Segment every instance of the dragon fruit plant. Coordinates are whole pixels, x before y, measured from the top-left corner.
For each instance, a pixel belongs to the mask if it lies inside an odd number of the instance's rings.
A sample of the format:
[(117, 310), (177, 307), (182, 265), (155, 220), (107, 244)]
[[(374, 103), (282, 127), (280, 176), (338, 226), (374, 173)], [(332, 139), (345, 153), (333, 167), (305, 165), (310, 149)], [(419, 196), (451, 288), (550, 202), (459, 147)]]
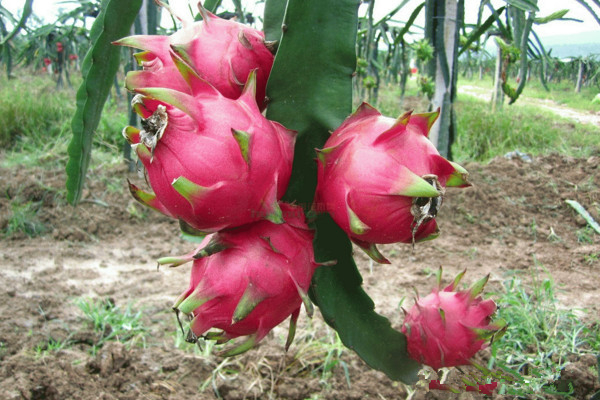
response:
[[(203, 22), (183, 22), (183, 29), (170, 36), (127, 36), (143, 1), (105, 0), (91, 32), (92, 45), (81, 66), (84, 80), (78, 92), (67, 169), (68, 201), (75, 205), (82, 196), (93, 135), (119, 65), (120, 50), (109, 43), (142, 49), (135, 57), (143, 70), (128, 73), (125, 84), (134, 95), (132, 106), (142, 119), (141, 129), (129, 126), (122, 131), (143, 164), (153, 193), (145, 192), (130, 183), (131, 194), (140, 202), (179, 220), (186, 232), (206, 236), (199, 249), (185, 256), (160, 258), (160, 263), (176, 266), (193, 261), (189, 286), (173, 305), (177, 312), (191, 318), (189, 340), (202, 337), (223, 342), (242, 336), (248, 339), (226, 355), (240, 354), (262, 339), (275, 326), (291, 316), (289, 346), (302, 303), (310, 312), (314, 300), (326, 322), (338, 332), (341, 341), (369, 364), (394, 380), (415, 382), (421, 361), (437, 367), (465, 362), (482, 346), (483, 333), (498, 329), (488, 320), (496, 305), (477, 296), (482, 289), (454, 292), (457, 282), (418, 301), (405, 320), (404, 334), (392, 328), (388, 319), (376, 313), (372, 299), (364, 292), (349, 238), (382, 263), (387, 261), (375, 248), (376, 243), (414, 242), (434, 237), (438, 230), (435, 220), (448, 186), (468, 186), (467, 171), (440, 156), (426, 136), (438, 113), (406, 114), (397, 119), (387, 118), (365, 103), (352, 116), (352, 77), (356, 67), (356, 46), (359, 0), (265, 0), (264, 34), (235, 22), (222, 20), (199, 6)], [(302, 212), (312, 204), (317, 210), (306, 223)], [(275, 59), (269, 50), (278, 48)]]
[[(293, 339), (297, 319), (303, 302), (312, 316), (312, 305), (307, 294), (313, 273), (316, 267), (312, 245), (313, 233), (306, 224), (301, 207), (280, 203), (286, 222), (282, 224), (263, 221), (223, 231), (207, 236), (196, 251), (185, 256), (161, 258), (158, 263), (176, 266), (193, 260), (190, 287), (175, 301), (174, 309), (191, 317), (190, 330), (187, 336), (192, 341), (201, 336), (222, 343), (240, 336), (248, 336), (246, 341), (225, 354), (234, 355), (246, 350), (258, 342), (273, 328), (290, 316), (290, 329), (286, 349)], [(207, 332), (212, 328), (220, 330)]]
[(458, 285), (466, 271), (459, 274), (452, 283), (443, 289), (441, 287), (441, 267), (438, 274), (438, 287), (425, 297), (417, 299), (413, 307), (405, 315), (402, 331), (407, 337), (407, 349), (410, 356), (417, 361), (436, 369), (461, 365), (467, 365), (471, 363), (470, 359), (480, 350), (487, 346), (487, 342), (501, 336), (506, 328), (505, 322), (501, 320), (491, 322), (497, 308), (492, 299), (483, 300), (480, 294), (489, 279), (489, 275), (478, 281), (468, 290), (457, 291)]
[(435, 218), (443, 202), (445, 186), (468, 186), (468, 174), (464, 168), (441, 157), (435, 147), (427, 138), (429, 130), (437, 118), (439, 111), (423, 114), (413, 114), (409, 112), (396, 119), (383, 116), (370, 105), (364, 103), (334, 131), (322, 149), (318, 150), (318, 182), (315, 198), (315, 207), (320, 211), (327, 211), (341, 228), (349, 235), (353, 242), (365, 250), (376, 262), (389, 263), (377, 250), (375, 243), (409, 243), (431, 239), (438, 236), (438, 229)]
[(210, 83), (225, 97), (235, 99), (239, 97), (252, 71), (256, 69), (256, 100), (261, 110), (265, 108), (265, 89), (274, 58), (262, 32), (234, 21), (222, 19), (206, 10), (199, 1), (198, 6), (203, 21), (193, 22), (179, 18), (184, 27), (170, 36), (154, 35), (134, 35), (118, 40), (114, 44), (132, 47), (144, 50), (134, 56), (143, 70), (128, 73), (129, 84), (133, 87), (163, 87), (186, 93), (193, 94), (186, 79), (179, 74), (172, 53), (185, 62), (203, 79)]

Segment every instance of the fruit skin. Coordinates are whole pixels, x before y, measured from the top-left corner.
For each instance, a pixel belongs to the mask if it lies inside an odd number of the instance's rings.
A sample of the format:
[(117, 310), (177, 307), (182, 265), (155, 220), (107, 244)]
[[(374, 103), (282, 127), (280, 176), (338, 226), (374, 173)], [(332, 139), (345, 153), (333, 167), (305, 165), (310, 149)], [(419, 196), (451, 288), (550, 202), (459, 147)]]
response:
[(137, 94), (131, 103), (142, 119), (143, 130), (127, 126), (123, 133), (135, 149), (147, 172), (148, 181), (155, 194), (146, 193), (133, 186), (129, 187), (137, 200), (172, 217), (180, 219), (201, 232), (209, 233), (267, 218), (282, 223), (278, 202), (285, 192), (292, 168), (295, 133), (274, 122), (267, 120), (261, 113), (255, 101), (254, 74), (250, 75), (245, 91), (239, 99), (233, 101), (223, 96), (209, 84), (201, 79), (189, 65), (172, 53), (173, 58), (193, 95), (165, 88), (149, 88), (132, 84), (127, 76), (126, 83)]
[(130, 73), (130, 79), (153, 83), (147, 87), (164, 87), (186, 92), (186, 82), (179, 75), (169, 52), (174, 52), (191, 66), (201, 78), (207, 81), (226, 97), (232, 99), (239, 97), (251, 71), (256, 70), (256, 79), (257, 83), (256, 98), (261, 110), (265, 108), (265, 94), (267, 81), (274, 61), (274, 56), (265, 44), (264, 33), (248, 26), (231, 20), (222, 19), (204, 9), (199, 2), (199, 7), (203, 20), (199, 22), (183, 21), (183, 28), (170, 36), (154, 35), (134, 35), (119, 40), (113, 43), (145, 50), (135, 56), (143, 70)]
[[(436, 369), (461, 365), (467, 365), (471, 363), (470, 359), (480, 350), (486, 347), (488, 339), (500, 336), (506, 328), (503, 320), (491, 321), (497, 307), (492, 299), (484, 300), (479, 295), (489, 278), (489, 275), (477, 282), (468, 290), (456, 291), (457, 286), (465, 271), (457, 276), (454, 282), (442, 290), (440, 287), (434, 289), (428, 296), (416, 300), (415, 304), (405, 316), (402, 331), (407, 336), (407, 351), (412, 359)], [(441, 279), (441, 269), (437, 279)]]
[[(334, 131), (322, 149), (318, 150), (318, 182), (315, 199), (315, 208), (319, 211), (327, 211), (341, 228), (361, 247), (375, 251), (374, 243), (408, 243), (429, 239), (437, 235), (438, 229), (434, 218), (442, 203), (445, 186), (468, 186), (468, 173), (461, 167), (442, 158), (427, 137), (429, 130), (440, 112), (421, 114), (407, 113), (395, 120), (384, 116), (364, 102), (354, 114), (347, 118), (341, 126)], [(385, 262), (382, 256), (377, 253), (376, 261)]]
[(179, 265), (186, 261), (194, 260), (189, 288), (179, 297), (174, 306), (176, 310), (192, 316), (191, 330), (198, 338), (211, 328), (221, 329), (221, 333), (206, 336), (223, 342), (236, 337), (249, 335), (253, 344), (259, 341), (273, 328), (290, 316), (294, 325), (303, 300), (308, 310), (312, 310), (312, 306), (306, 294), (314, 271), (318, 265), (314, 262), (314, 255), (312, 245), (313, 233), (306, 225), (301, 207), (280, 203), (286, 223), (274, 224), (268, 221), (261, 221), (233, 229), (221, 231), (205, 238), (198, 251), (179, 258), (162, 259), (158, 262)]

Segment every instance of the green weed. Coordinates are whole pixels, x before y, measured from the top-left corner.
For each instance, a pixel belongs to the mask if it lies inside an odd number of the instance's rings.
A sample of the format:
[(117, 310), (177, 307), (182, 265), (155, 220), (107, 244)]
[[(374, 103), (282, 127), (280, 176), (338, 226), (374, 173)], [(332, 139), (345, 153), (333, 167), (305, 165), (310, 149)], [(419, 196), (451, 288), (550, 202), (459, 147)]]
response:
[(141, 311), (134, 312), (130, 304), (123, 311), (109, 299), (90, 299), (80, 298), (74, 301), (76, 305), (83, 313), (87, 322), (100, 337), (93, 346), (92, 353), (95, 353), (102, 345), (108, 341), (118, 341), (129, 345), (140, 344), (145, 347), (145, 342), (148, 331), (143, 325), (141, 319), (142, 315)]
[(57, 340), (51, 337), (45, 342), (39, 344), (34, 348), (35, 356), (39, 358), (43, 357), (55, 352), (59, 351), (69, 346), (69, 340)]
[(0, 78), (0, 94), (4, 100), (0, 109), (0, 145), (7, 147), (14, 145), (22, 138), (27, 137), (37, 142), (45, 142), (62, 135), (69, 129), (68, 122), (74, 110), (74, 103), (70, 100), (69, 91), (57, 91), (53, 89), (53, 83), (49, 78), (40, 76), (32, 76), (8, 81), (5, 77)]
[(5, 342), (4, 341), (0, 341), (0, 361), (2, 361), (5, 356), (7, 352), (7, 347)]
[[(21, 166), (31, 167), (50, 164), (63, 166), (67, 158), (66, 150), (71, 137), (71, 120), (75, 111), (75, 89), (56, 90), (54, 81), (47, 76), (24, 75), (7, 81), (4, 76), (0, 77), (0, 98), (9, 99), (0, 103), (0, 146), (6, 150), (2, 162), (3, 167)], [(127, 104), (123, 102), (107, 102), (94, 138), (94, 158), (97, 150), (120, 157), (120, 149), (124, 141), (120, 133), (122, 129), (127, 123)]]
[(531, 232), (531, 233), (534, 242), (537, 242), (537, 238), (538, 230), (537, 224), (535, 219), (534, 217), (530, 226)]
[(4, 235), (8, 237), (20, 232), (21, 232), (30, 237), (33, 237), (41, 235), (46, 232), (47, 228), (39, 219), (37, 215), (40, 206), (40, 202), (27, 202), (23, 203), (15, 201), (11, 203), (11, 213), (4, 231)]
[[(600, 137), (597, 127), (589, 125), (577, 123), (523, 102), (508, 106), (497, 112), (492, 112), (488, 102), (466, 95), (459, 95), (455, 107), (457, 118), (457, 136), (452, 149), (454, 160), (461, 162), (466, 160), (473, 161), (488, 161), (493, 158), (517, 150), (534, 155), (543, 155), (554, 152), (577, 157), (587, 157), (600, 152)], [(399, 88), (391, 86), (382, 86), (376, 107), (384, 114), (393, 117), (402, 114), (403, 105), (401, 102)], [(417, 89), (414, 83), (409, 81), (406, 96), (410, 98), (411, 107), (417, 112), (425, 112), (428, 105), (424, 98), (418, 97)]]
[(288, 371), (300, 374), (304, 371), (310, 372), (311, 375), (319, 377), (320, 384), (327, 387), (330, 379), (336, 368), (341, 367), (343, 371), (348, 387), (351, 387), (348, 365), (342, 358), (348, 350), (343, 344), (337, 333), (331, 330), (327, 327), (327, 335), (317, 335), (315, 330), (310, 330), (304, 335), (296, 340), (297, 351), (294, 356), (294, 361), (287, 366)]
[[(407, 82), (404, 101), (401, 97), (401, 91), (399, 85), (392, 85), (382, 86), (380, 89), (377, 103), (373, 105), (384, 115), (395, 118), (399, 117), (403, 112), (402, 110), (408, 105), (407, 101), (410, 97), (410, 108), (414, 109), (415, 113), (426, 112), (428, 105), (427, 97), (419, 95), (419, 89), (416, 81), (409, 81)], [(355, 109), (358, 105), (356, 103)]]
[(238, 359), (225, 358), (214, 368), (212, 370), (211, 374), (200, 386), (199, 391), (204, 392), (210, 386), (218, 398), (222, 398), (219, 391), (217, 383), (219, 381), (229, 381), (233, 379), (244, 371), (245, 367)]
[(587, 264), (591, 264), (590, 265), (598, 262), (599, 260), (600, 262), (600, 253), (591, 253), (593, 254), (588, 254), (584, 256), (584, 258)]
[(535, 155), (542, 155), (554, 152), (579, 157), (586, 157), (597, 153), (600, 148), (600, 136), (596, 127), (575, 123), (533, 106), (524, 105), (517, 103), (496, 112), (492, 112), (488, 103), (467, 95), (459, 95), (458, 101), (455, 105), (458, 127), (458, 134), (452, 149), (454, 157), (457, 161), (471, 160), (484, 161), (517, 149), (523, 152)]
[(556, 298), (556, 287), (551, 275), (541, 276), (537, 267), (533, 276), (533, 285), (526, 285), (516, 273), (503, 282), (503, 292), (493, 294), (498, 306), (498, 316), (509, 323), (506, 333), (503, 337), (493, 343), (491, 347), (492, 355), (488, 367), (501, 369), (515, 380), (500, 382), (499, 393), (534, 398), (543, 398), (544, 394), (552, 394), (567, 395), (571, 389), (566, 384), (558, 388), (554, 386), (560, 376), (560, 372), (568, 362), (567, 356), (575, 354), (597, 353), (600, 349), (600, 335), (581, 319), (581, 315), (576, 310), (559, 308)]
[(562, 238), (556, 234), (553, 228), (554, 227), (550, 227), (550, 232), (547, 237), (547, 239), (551, 242), (555, 243), (562, 242)]
[(587, 226), (585, 227), (580, 229), (576, 231), (576, 235), (578, 243), (585, 244), (592, 244), (594, 241), (593, 235), (594, 237), (595, 232), (591, 227)]

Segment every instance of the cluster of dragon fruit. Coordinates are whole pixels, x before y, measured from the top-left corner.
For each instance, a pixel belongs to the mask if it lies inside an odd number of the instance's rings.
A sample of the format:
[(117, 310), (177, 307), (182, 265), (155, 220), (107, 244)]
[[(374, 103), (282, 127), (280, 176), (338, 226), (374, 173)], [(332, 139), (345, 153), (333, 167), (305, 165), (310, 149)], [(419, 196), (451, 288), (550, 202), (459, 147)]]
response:
[[(199, 6), (203, 21), (183, 24), (183, 28), (170, 36), (135, 35), (121, 39), (115, 43), (143, 50), (134, 56), (142, 69), (127, 73), (126, 88), (135, 94), (131, 104), (142, 120), (142, 129), (128, 126), (122, 131), (143, 165), (152, 194), (130, 183), (131, 194), (141, 203), (178, 220), (184, 229), (205, 236), (199, 247), (186, 255), (159, 259), (159, 263), (177, 266), (192, 262), (190, 285), (176, 300), (173, 308), (189, 320), (188, 340), (202, 338), (223, 343), (243, 335), (247, 339), (224, 354), (233, 356), (250, 348), (289, 316), (290, 329), (286, 348), (291, 343), (302, 304), (310, 314), (312, 305), (307, 293), (316, 267), (312, 243), (314, 234), (307, 223), (303, 206), (282, 202), (292, 170), (296, 132), (264, 117), (266, 85), (274, 59), (273, 50), (260, 31), (233, 21), (221, 19)], [(385, 117), (365, 102), (334, 131), (322, 149), (317, 150), (318, 182), (312, 211), (329, 213), (354, 243), (379, 263), (390, 263), (376, 248), (376, 243), (413, 243), (434, 238), (438, 233), (435, 218), (441, 206), (446, 187), (468, 187), (468, 174), (462, 167), (441, 157), (426, 135), (439, 113), (406, 114), (397, 119)], [(483, 332), (493, 332), (499, 328), (490, 322), (497, 306), (490, 300), (481, 300), (482, 283), (469, 291), (455, 291), (459, 281), (418, 301), (406, 315), (404, 327), (410, 356), (435, 368), (466, 363), (485, 343)]]

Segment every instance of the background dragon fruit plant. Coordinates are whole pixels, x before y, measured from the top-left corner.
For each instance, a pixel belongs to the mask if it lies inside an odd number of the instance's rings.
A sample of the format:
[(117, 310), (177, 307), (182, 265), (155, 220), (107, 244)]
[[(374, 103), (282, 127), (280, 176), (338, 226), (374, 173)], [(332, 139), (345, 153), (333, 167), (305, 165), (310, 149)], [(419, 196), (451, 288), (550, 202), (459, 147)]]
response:
[[(361, 277), (354, 262), (349, 237), (366, 249), (374, 249), (374, 243), (410, 242), (428, 237), (437, 230), (433, 219), (438, 211), (444, 186), (466, 186), (465, 169), (440, 157), (425, 137), (437, 114), (408, 114), (392, 120), (365, 105), (348, 120), (352, 106), (352, 77), (356, 68), (357, 0), (326, 1), (320, 0), (266, 0), (264, 24), (265, 35), (238, 24), (222, 21), (202, 9), (203, 22), (185, 24), (182, 30), (168, 37), (140, 36), (125, 38), (142, 1), (107, 0), (91, 32), (93, 45), (83, 63), (84, 81), (78, 93), (78, 109), (73, 121), (74, 136), (69, 149), (68, 180), (69, 200), (75, 204), (81, 195), (92, 136), (112, 80), (118, 66), (119, 48), (111, 43), (143, 49), (136, 57), (143, 70), (129, 74), (126, 86), (137, 94), (133, 106), (143, 119), (142, 130), (131, 126), (123, 131), (145, 165), (154, 195), (129, 186), (135, 197), (147, 205), (176, 218), (200, 233), (218, 232), (206, 238), (201, 248), (187, 256), (165, 258), (161, 262), (179, 265), (194, 259), (189, 287), (175, 303), (175, 308), (193, 317), (189, 336), (205, 335), (220, 342), (246, 335), (248, 341), (231, 351), (233, 355), (250, 347), (275, 325), (290, 315), (293, 328), (300, 304), (316, 304), (327, 323), (337, 331), (344, 344), (357, 352), (369, 365), (386, 373), (391, 379), (413, 382), (421, 365), (408, 352), (406, 336), (374, 311), (374, 304), (361, 287)], [(355, 156), (366, 163), (382, 156), (397, 174), (391, 177), (371, 166), (367, 177), (384, 189), (384, 195), (398, 196), (403, 215), (395, 219), (403, 225), (385, 228), (380, 216), (368, 214), (370, 192), (344, 197), (348, 192), (359, 193), (362, 177), (350, 160)], [(309, 211), (320, 177), (317, 201), (333, 205), (312, 216), (307, 226), (297, 207)], [(226, 283), (217, 277), (217, 263), (230, 278)], [(405, 149), (396, 153), (386, 142), (400, 142)], [(339, 176), (339, 192), (327, 192)], [(207, 148), (212, 150), (208, 158), (197, 160)], [(343, 167), (336, 168), (330, 160), (336, 158)], [(314, 160), (318, 148), (320, 173)], [(261, 287), (263, 279), (274, 287)], [(277, 49), (274, 61), (269, 51)], [(266, 106), (266, 118), (259, 112)], [(221, 332), (206, 333), (212, 327)]]

